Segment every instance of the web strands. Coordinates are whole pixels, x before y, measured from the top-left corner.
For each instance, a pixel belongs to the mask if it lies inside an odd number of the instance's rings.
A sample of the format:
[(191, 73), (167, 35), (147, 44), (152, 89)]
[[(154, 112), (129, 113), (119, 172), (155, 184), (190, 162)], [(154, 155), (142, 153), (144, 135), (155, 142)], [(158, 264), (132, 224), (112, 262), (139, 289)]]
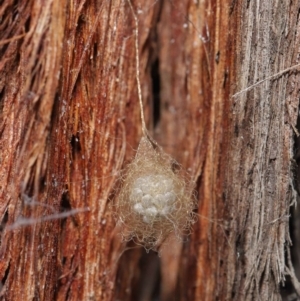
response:
[(172, 169), (171, 158), (164, 153), (158, 146), (155, 150), (151, 143), (146, 137), (142, 137), (137, 153), (134, 159), (127, 167), (122, 182), (122, 186), (118, 198), (116, 206), (118, 219), (121, 224), (124, 237), (128, 240), (133, 239), (136, 243), (144, 245), (148, 249), (156, 249), (173, 231), (179, 239), (184, 234), (190, 231), (191, 226), (195, 219), (193, 211), (195, 208), (195, 202), (192, 196), (192, 191), (191, 186), (180, 170), (174, 171)]

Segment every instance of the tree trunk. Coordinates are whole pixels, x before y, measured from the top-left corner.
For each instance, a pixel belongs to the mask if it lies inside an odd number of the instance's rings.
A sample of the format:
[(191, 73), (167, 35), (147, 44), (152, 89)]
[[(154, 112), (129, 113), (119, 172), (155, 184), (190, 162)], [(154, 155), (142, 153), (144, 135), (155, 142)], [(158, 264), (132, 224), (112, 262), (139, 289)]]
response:
[[(297, 282), (290, 260), (289, 210), (296, 201), (294, 172), (297, 166), (294, 160), (294, 148), (299, 102), (299, 78), (297, 66), (299, 58), (299, 2), (267, 0), (259, 1), (219, 1), (159, 0), (131, 1), (139, 20), (139, 47), (140, 75), (147, 123), (155, 140), (187, 170), (195, 184), (195, 192), (198, 202), (198, 219), (190, 236), (180, 241), (171, 238), (163, 244), (158, 255), (154, 252), (146, 253), (143, 248), (122, 240), (121, 231), (116, 225), (114, 211), (121, 171), (133, 157), (142, 134), (136, 81), (135, 46), (135, 22), (127, 0), (103, 1), (33, 1), (7, 0), (0, 4), (0, 95), (1, 99), (0, 142), (0, 195), (1, 239), (0, 254), (1, 300), (153, 300), (159, 296), (161, 301), (183, 300), (282, 300), (280, 286), (285, 283), (285, 275), (290, 274), (297, 291)], [(291, 289), (284, 292), (290, 298), (295, 292)], [(300, 241), (295, 234), (295, 245)]]

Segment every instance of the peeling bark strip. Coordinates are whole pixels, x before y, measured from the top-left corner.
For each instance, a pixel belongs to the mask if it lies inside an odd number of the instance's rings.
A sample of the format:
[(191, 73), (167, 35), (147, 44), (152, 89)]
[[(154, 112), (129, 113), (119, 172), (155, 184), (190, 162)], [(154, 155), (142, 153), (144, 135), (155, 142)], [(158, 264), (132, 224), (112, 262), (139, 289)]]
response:
[[(115, 236), (114, 225), (108, 199), (123, 162), (126, 145), (128, 158), (132, 157), (133, 151), (140, 137), (139, 126), (139, 112), (136, 95), (133, 28), (130, 11), (124, 1), (58, 1), (5, 1), (1, 5), (1, 70), (0, 84), (1, 98), (1, 208), (2, 230), (0, 274), (2, 281), (1, 297), (5, 300), (110, 300), (115, 286), (114, 281), (121, 245), (120, 237)], [(19, 217), (39, 218), (68, 210), (75, 210), (79, 208), (90, 210), (67, 219), (50, 221), (9, 231), (5, 226), (14, 224)], [(150, 10), (141, 23), (141, 27), (148, 28), (153, 16)], [(146, 50), (141, 59), (141, 68), (145, 69), (148, 55)], [(144, 31), (141, 41), (142, 46), (148, 34)]]
[[(258, 86), (234, 99), (230, 96), (273, 74), (297, 64), (299, 36), (299, 26), (297, 18), (299, 3), (267, 1), (231, 2), (202, 1), (197, 7), (190, 2), (186, 6), (183, 2), (180, 9), (200, 30), (205, 47), (187, 47), (197, 42), (190, 27), (187, 35), (183, 34), (176, 10), (166, 2), (161, 16), (161, 54), (162, 102), (186, 113), (176, 119), (181, 123), (172, 122), (172, 113), (162, 112), (166, 117), (162, 132), (169, 136), (163, 140), (173, 141), (181, 145), (181, 154), (187, 154), (196, 179), (199, 174), (199, 222), (189, 246), (184, 247), (177, 289), (182, 300), (280, 300), (279, 283), (284, 281), (285, 263), (284, 251), (290, 242), (288, 227), (289, 206), (293, 201), (292, 173), (293, 141), (299, 102), (299, 91), (296, 73), (290, 72)], [(171, 273), (167, 266), (163, 274), (166, 279)], [(176, 24), (171, 27), (162, 24)]]
[(162, 84), (163, 119), (161, 132), (165, 134), (164, 141), (171, 141), (171, 145), (181, 146), (173, 149), (178, 150), (174, 156), (192, 172), (196, 181), (198, 178), (199, 219), (189, 244), (184, 244), (182, 253), (178, 252), (179, 267), (169, 270), (170, 265), (164, 264), (168, 256), (163, 256), (163, 262), (164, 300), (173, 300), (174, 292), (165, 285), (172, 286), (167, 281), (169, 275), (179, 270), (179, 276), (177, 284), (177, 293), (181, 300), (213, 300), (225, 298), (222, 294), (227, 281), (227, 275), (222, 272), (221, 262), (229, 247), (221, 248), (223, 242), (227, 241), (227, 235), (223, 213), (223, 172), (226, 165), (227, 135), (228, 114), (231, 101), (229, 95), (230, 84), (234, 74), (233, 59), (235, 28), (230, 26), (230, 18), (235, 27), (235, 16), (230, 10), (229, 1), (202, 1), (198, 3), (191, 1), (182, 2), (177, 1), (176, 5), (166, 0), (164, 4), (159, 27), (161, 48), (160, 55), (160, 60)]
[[(239, 300), (280, 300), (279, 284), (285, 280), (284, 276), (286, 263), (285, 252), (290, 243), (288, 224), (289, 206), (293, 201), (293, 146), (294, 133), (292, 127), (296, 125), (299, 103), (299, 73), (291, 72), (276, 79), (267, 81), (232, 100), (232, 116), (230, 132), (230, 147), (227, 159), (228, 161), (225, 188), (230, 233), (228, 241), (230, 245), (227, 259), (224, 263), (228, 279), (226, 291), (228, 299)], [(240, 91), (258, 81), (293, 65), (299, 64), (299, 35), (300, 31), (298, 13), (300, 6), (298, 1), (251, 1), (237, 4), (234, 9), (238, 14), (240, 22), (237, 44), (236, 70), (237, 80), (232, 93)]]
[[(127, 250), (119, 237), (109, 204), (114, 194), (114, 187), (123, 163), (131, 158), (141, 136), (137, 91), (135, 77), (134, 21), (127, 1), (60, 1), (20, 1), (5, 0), (0, 5), (0, 185), (0, 216), (1, 220), (0, 271), (2, 300), (128, 300), (151, 299), (150, 285), (155, 287), (155, 279), (143, 271), (140, 249)], [(161, 300), (280, 300), (279, 287), (285, 272), (285, 247), (290, 244), (287, 217), (293, 194), (292, 179), (293, 140), (299, 102), (299, 74), (291, 72), (265, 82), (233, 98), (234, 94), (277, 72), (298, 64), (299, 26), (297, 15), (299, 3), (270, 0), (257, 1), (213, 0), (199, 1), (179, 0), (169, 1), (139, 0), (132, 3), (139, 16), (140, 69), (147, 123), (153, 123), (151, 114), (154, 110), (154, 136), (167, 152), (189, 170), (198, 184), (199, 218), (189, 242), (181, 245), (170, 241), (161, 254)], [(15, 227), (19, 218), (39, 219), (53, 215), (64, 216), (66, 211), (74, 212), (78, 209), (85, 211), (63, 220), (51, 220), (24, 227)], [(158, 270), (158, 263), (153, 255), (144, 258), (149, 262)], [(150, 76), (156, 73), (160, 80), (160, 91), (152, 87), (158, 80)]]
[[(1, 37), (0, 54), (1, 59), (0, 70), (1, 109), (0, 130), (0, 158), (1, 162), (0, 179), (0, 216), (2, 225), (0, 275), (3, 286), (1, 292), (2, 300), (32, 300), (35, 296), (42, 300), (46, 298), (53, 298), (54, 294), (53, 288), (57, 278), (57, 256), (59, 232), (59, 222), (40, 224), (27, 228), (18, 229), (14, 231), (5, 231), (5, 223), (11, 225), (19, 215), (33, 218), (42, 216), (51, 212), (46, 206), (51, 205), (52, 210), (58, 211), (60, 199), (62, 192), (62, 185), (56, 188), (43, 184), (50, 179), (48, 134), (51, 123), (51, 115), (59, 80), (65, 20), (63, 14), (64, 1), (44, 1), (42, 5), (39, 1), (3, 1), (0, 10), (1, 19), (0, 32)], [(40, 201), (41, 206), (32, 207), (24, 203), (28, 201)], [(51, 162), (53, 171), (60, 162), (56, 160)]]

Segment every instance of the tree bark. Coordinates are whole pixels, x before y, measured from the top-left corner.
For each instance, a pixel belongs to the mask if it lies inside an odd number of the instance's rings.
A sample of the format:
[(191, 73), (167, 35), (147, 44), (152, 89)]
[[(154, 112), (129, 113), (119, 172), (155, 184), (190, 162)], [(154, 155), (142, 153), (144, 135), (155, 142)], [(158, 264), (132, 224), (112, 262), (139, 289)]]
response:
[(139, 20), (139, 59), (146, 120), (153, 136), (165, 150), (187, 170), (195, 184), (195, 192), (198, 202), (198, 219), (190, 236), (182, 241), (170, 239), (162, 246), (159, 258), (155, 252), (147, 253), (140, 247), (123, 241), (114, 217), (114, 202), (122, 168), (133, 158), (142, 134), (136, 82), (135, 45), (135, 23), (128, 1), (56, 1), (6, 1), (0, 4), (0, 95), (1, 99), (0, 142), (0, 217), (2, 221), (0, 254), (1, 300), (151, 300), (159, 295), (161, 300), (281, 300), (280, 285), (284, 284), (286, 274), (294, 272), (287, 262), (290, 247), (289, 222), (290, 205), (296, 202), (294, 178), (294, 145), (299, 103), (299, 68), (287, 69), (299, 63), (299, 2), (267, 0), (260, 1), (208, 0), (199, 2), (186, 0), (165, 1), (131, 1)]

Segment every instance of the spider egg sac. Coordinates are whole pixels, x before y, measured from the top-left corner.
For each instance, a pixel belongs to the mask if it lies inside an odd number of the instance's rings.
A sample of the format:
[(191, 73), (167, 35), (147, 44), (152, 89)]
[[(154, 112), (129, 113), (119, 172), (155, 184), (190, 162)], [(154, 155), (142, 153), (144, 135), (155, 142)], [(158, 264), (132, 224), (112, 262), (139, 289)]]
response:
[(194, 215), (193, 210), (195, 206), (190, 183), (186, 179), (180, 171), (173, 171), (171, 158), (168, 156), (158, 147), (154, 149), (153, 145), (147, 138), (143, 137), (140, 142), (136, 156), (128, 166), (124, 175), (116, 206), (118, 220), (122, 228), (124, 238), (128, 240), (132, 239), (136, 242), (150, 249), (156, 249), (173, 231), (179, 238), (183, 234), (189, 231), (194, 220)]

